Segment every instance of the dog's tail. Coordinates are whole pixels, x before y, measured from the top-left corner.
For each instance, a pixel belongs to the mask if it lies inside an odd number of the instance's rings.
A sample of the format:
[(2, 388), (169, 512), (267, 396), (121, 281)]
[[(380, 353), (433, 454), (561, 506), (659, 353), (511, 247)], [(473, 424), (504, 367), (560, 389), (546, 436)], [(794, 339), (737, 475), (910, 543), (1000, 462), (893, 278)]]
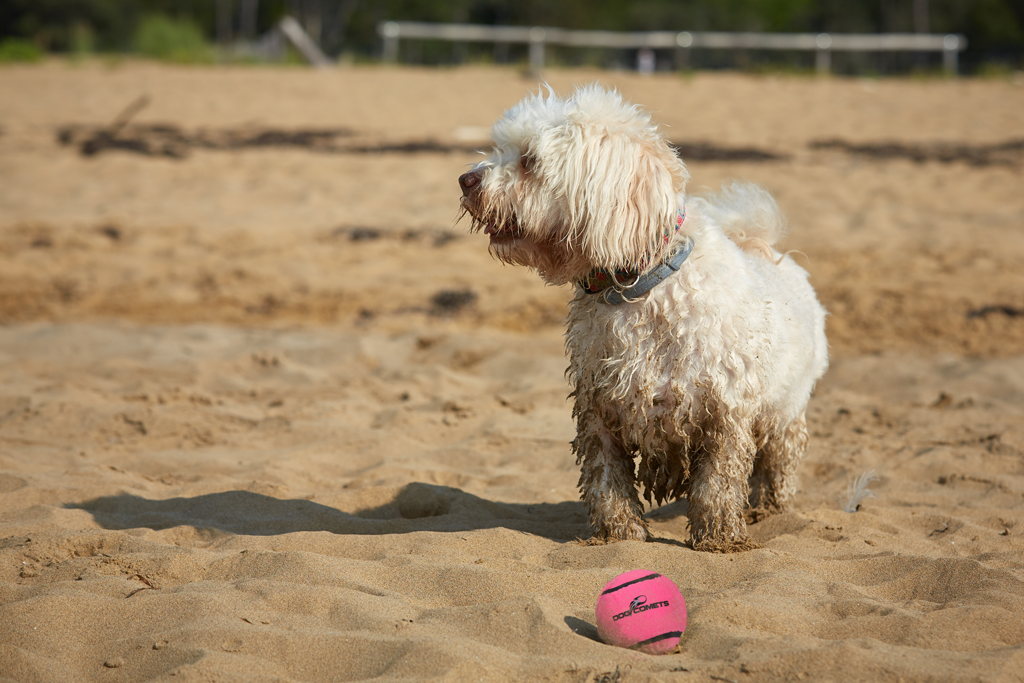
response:
[(693, 197), (690, 201), (698, 204), (701, 213), (720, 225), (725, 234), (745, 250), (763, 252), (768, 258), (775, 260), (771, 249), (785, 236), (786, 222), (774, 199), (766, 190), (755, 184), (738, 182), (733, 182), (723, 186), (722, 191)]

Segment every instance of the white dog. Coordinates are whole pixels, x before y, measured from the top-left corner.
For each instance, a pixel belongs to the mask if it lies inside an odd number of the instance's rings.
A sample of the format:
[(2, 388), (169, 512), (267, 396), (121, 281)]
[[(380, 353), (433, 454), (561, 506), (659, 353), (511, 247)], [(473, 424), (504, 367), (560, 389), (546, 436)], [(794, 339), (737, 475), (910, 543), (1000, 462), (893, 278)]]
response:
[(463, 208), (473, 218), (473, 228), (489, 234), (491, 253), (504, 262), (532, 267), (550, 284), (576, 283), (566, 337), (578, 435), (571, 446), (582, 469), (579, 485), (596, 534), (609, 540), (650, 538), (637, 487), (642, 484), (647, 502), (686, 497), (692, 545), (697, 550), (734, 551), (757, 547), (747, 534), (743, 509), (750, 505), (756, 518), (789, 507), (796, 491), (796, 470), (809, 442), (804, 414), (813, 386), (827, 368), (825, 314), (802, 268), (772, 247), (781, 236), (783, 220), (771, 195), (754, 185), (734, 184), (716, 196), (688, 197), (684, 192), (689, 173), (644, 112), (599, 86), (591, 84), (562, 99), (550, 91), (524, 99), (493, 126), (494, 153), (460, 178)]

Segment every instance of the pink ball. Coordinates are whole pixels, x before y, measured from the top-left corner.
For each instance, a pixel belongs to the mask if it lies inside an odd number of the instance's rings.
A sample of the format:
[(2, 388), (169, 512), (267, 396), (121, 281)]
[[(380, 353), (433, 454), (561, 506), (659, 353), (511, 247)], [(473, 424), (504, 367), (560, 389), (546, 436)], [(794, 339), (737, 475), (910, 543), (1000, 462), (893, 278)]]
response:
[(595, 610), (598, 633), (604, 643), (637, 650), (650, 654), (665, 654), (676, 647), (687, 625), (687, 613), (684, 599), (678, 587), (667, 577), (645, 570), (633, 570), (619, 575), (606, 584), (597, 601)]

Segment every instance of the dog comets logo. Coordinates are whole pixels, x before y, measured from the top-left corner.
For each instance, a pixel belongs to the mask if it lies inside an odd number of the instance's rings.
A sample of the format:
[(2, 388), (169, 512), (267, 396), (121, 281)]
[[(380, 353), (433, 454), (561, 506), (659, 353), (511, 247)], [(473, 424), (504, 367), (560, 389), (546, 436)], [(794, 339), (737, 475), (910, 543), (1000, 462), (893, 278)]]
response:
[(612, 619), (615, 621), (626, 618), (638, 613), (664, 607), (668, 607), (670, 603), (666, 600), (647, 604), (648, 598), (644, 595), (639, 595), (631, 601), (629, 609), (618, 614), (613, 615)]

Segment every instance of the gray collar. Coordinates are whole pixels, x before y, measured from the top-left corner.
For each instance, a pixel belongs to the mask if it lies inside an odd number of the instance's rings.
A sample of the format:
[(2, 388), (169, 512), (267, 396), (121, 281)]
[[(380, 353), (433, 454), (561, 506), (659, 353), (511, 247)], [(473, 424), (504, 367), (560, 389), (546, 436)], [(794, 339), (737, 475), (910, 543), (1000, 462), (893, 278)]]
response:
[(617, 305), (627, 302), (635, 301), (679, 270), (692, 251), (695, 243), (692, 238), (686, 236), (680, 244), (677, 250), (665, 261), (642, 276), (637, 277), (631, 285), (621, 288), (612, 285), (599, 289), (584, 287), (585, 292), (598, 295), (601, 302), (611, 305)]

